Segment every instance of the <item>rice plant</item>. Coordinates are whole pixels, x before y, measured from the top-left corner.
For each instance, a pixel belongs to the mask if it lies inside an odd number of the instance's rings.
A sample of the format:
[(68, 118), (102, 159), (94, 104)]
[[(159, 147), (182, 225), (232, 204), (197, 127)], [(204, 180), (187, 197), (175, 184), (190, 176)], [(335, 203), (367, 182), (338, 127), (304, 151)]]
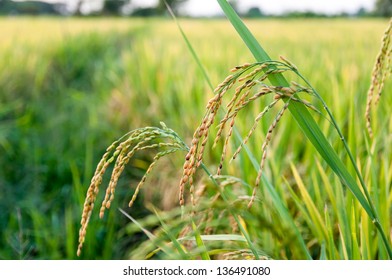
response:
[[(150, 127), (133, 130), (110, 146), (102, 158), (91, 181), (85, 202), (79, 235), (78, 256), (85, 240), (87, 227), (104, 173), (111, 163), (115, 164), (100, 211), (101, 219), (113, 200), (117, 182), (127, 163), (135, 153), (151, 149), (158, 151), (135, 190), (128, 206), (133, 204), (148, 176), (159, 159), (175, 152), (186, 153), (178, 190), (180, 208), (168, 214), (160, 213), (154, 206), (149, 205), (156, 218), (152, 217), (153, 222), (139, 223), (123, 210), (123, 214), (135, 223), (128, 232), (143, 231), (150, 240), (140, 245), (137, 257), (150, 258), (162, 253), (169, 258), (201, 259), (220, 258), (236, 258), (255, 259), (282, 258), (359, 259), (392, 258), (391, 242), (388, 233), (390, 229), (389, 211), (390, 205), (390, 186), (385, 188), (386, 196), (372, 195), (371, 188), (366, 184), (370, 177), (363, 175), (360, 158), (354, 157), (342, 130), (327, 104), (318, 92), (302, 74), (300, 68), (282, 56), (280, 61), (271, 60), (226, 1), (217, 0), (225, 13), (258, 62), (244, 64), (234, 67), (231, 74), (214, 90), (215, 96), (207, 102), (206, 111), (194, 133), (189, 148), (176, 132), (162, 124), (162, 128)], [(317, 160), (317, 172), (309, 175), (314, 184), (314, 189), (307, 188), (295, 164), (291, 165), (294, 183), (286, 181), (287, 191), (280, 186), (272, 186), (264, 172), (269, 150), (279, 123), (286, 113), (290, 112), (312, 145), (336, 176), (332, 178), (325, 171), (321, 161)], [(269, 124), (262, 141), (257, 141), (262, 155), (257, 162), (255, 152), (246, 152), (255, 170), (253, 181), (224, 174), (227, 158), (231, 162), (238, 158), (263, 121)], [(373, 134), (370, 124), (370, 108), (374, 91), (380, 96), (389, 66), (390, 51), (389, 46), (391, 22), (383, 38), (382, 49), (377, 59), (368, 96), (366, 119), (369, 134)], [(329, 142), (312, 116), (312, 112), (321, 118), (325, 119), (341, 140), (348, 160), (344, 162)], [(266, 107), (257, 113), (244, 138), (237, 142), (234, 136), (235, 126), (254, 103), (263, 103)], [(204, 155), (210, 151), (210, 144), (221, 148), (215, 174), (207, 166)], [(197, 171), (201, 168), (208, 176), (209, 181), (200, 180)], [(154, 233), (145, 228), (146, 224), (159, 226)], [(322, 201), (322, 197), (328, 197), (329, 203)], [(377, 229), (379, 236), (374, 235), (373, 227)], [(296, 218), (293, 209), (302, 216)], [(291, 199), (295, 207), (287, 205)], [(386, 199), (386, 203), (373, 200)], [(197, 54), (193, 54), (200, 66)], [(212, 130), (216, 134), (211, 141)], [(192, 51), (191, 44), (187, 41), (188, 47)], [(319, 210), (324, 206), (324, 214)], [(319, 187), (322, 181), (325, 188)], [(292, 198), (287, 199), (287, 192)], [(275, 212), (267, 207), (274, 207)], [(384, 172), (390, 174), (388, 168)]]
[(382, 38), (382, 42), (380, 51), (376, 58), (376, 62), (373, 69), (372, 74), (371, 84), (369, 89), (367, 98), (366, 111), (365, 115), (368, 132), (371, 138), (373, 135), (373, 131), (371, 127), (371, 110), (373, 102), (373, 97), (376, 92), (377, 95), (374, 102), (376, 106), (379, 101), (384, 87), (384, 83), (387, 76), (391, 72), (390, 68), (391, 68), (390, 62), (392, 49), (390, 43), (392, 31), (392, 18), (389, 24), (387, 29), (386, 29)]

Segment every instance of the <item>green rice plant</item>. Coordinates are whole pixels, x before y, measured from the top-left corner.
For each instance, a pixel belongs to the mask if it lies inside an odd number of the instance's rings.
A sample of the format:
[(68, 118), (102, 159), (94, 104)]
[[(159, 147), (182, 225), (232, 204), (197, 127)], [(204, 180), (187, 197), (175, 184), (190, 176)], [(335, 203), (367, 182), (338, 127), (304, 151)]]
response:
[[(177, 151), (187, 152), (178, 191), (181, 210), (169, 218), (160, 218), (154, 223), (159, 227), (156, 233), (151, 233), (141, 225), (137, 227), (149, 236), (153, 246), (146, 246), (145, 256), (152, 256), (159, 252), (165, 252), (169, 258), (197, 258), (208, 259), (212, 256), (219, 258), (224, 255), (228, 258), (269, 258), (269, 252), (274, 252), (273, 256), (330, 259), (391, 258), (391, 246), (387, 236), (390, 199), (387, 186), (384, 190), (386, 195), (372, 197), (371, 189), (367, 187), (370, 176), (364, 176), (360, 170), (361, 162), (355, 159), (349, 147), (350, 138), (346, 141), (342, 130), (323, 98), (310, 84), (295, 65), (282, 56), (280, 61), (271, 60), (242, 22), (226, 2), (218, 0), (226, 14), (254, 55), (257, 62), (243, 64), (232, 69), (232, 73), (216, 88), (214, 97), (208, 102), (205, 114), (193, 135), (190, 147), (172, 130), (163, 125), (162, 128), (151, 127), (134, 130), (111, 145), (100, 162), (91, 182), (85, 203), (82, 217), (78, 253), (80, 255), (88, 224), (104, 173), (110, 164), (116, 162), (100, 211), (101, 219), (105, 210), (111, 206), (119, 176), (130, 159), (136, 152), (152, 149), (159, 149), (137, 187), (130, 203), (131, 207), (141, 188), (159, 159)], [(280, 186), (269, 183), (265, 175), (268, 154), (274, 152), (270, 148), (274, 141), (273, 133), (278, 133), (277, 126), (287, 111), (291, 113), (306, 136), (337, 177), (332, 179), (325, 171), (325, 165), (319, 162), (309, 175), (309, 180), (313, 182), (313, 189), (307, 186), (299, 168), (292, 164), (291, 169), (294, 180), (286, 180), (287, 192)], [(242, 150), (255, 135), (263, 120), (270, 120), (263, 142), (259, 145), (261, 153), (260, 160), (249, 149), (247, 154), (256, 173), (253, 179), (222, 176), (228, 157), (232, 161), (238, 157), (243, 164)], [(235, 127), (240, 117), (245, 115), (254, 103), (266, 104), (264, 109), (258, 112), (244, 138), (232, 148), (230, 140), (236, 134)], [(345, 161), (329, 141), (309, 112), (314, 112), (318, 117), (327, 119), (327, 124), (338, 134), (349, 158)], [(215, 176), (207, 167), (205, 156), (209, 143), (221, 148)], [(203, 169), (210, 180), (206, 187), (199, 186), (198, 168)], [(233, 231), (241, 233), (241, 240), (234, 240), (235, 233), (221, 233), (223, 220)], [(210, 241), (242, 241), (234, 245), (220, 244), (218, 249)], [(373, 222), (381, 238), (372, 236)], [(262, 224), (271, 230), (259, 232), (257, 225)], [(276, 253), (274, 246), (280, 248), (290, 248), (285, 252)], [(282, 226), (272, 224), (277, 216)], [(293, 244), (288, 244), (287, 235), (292, 236)], [(210, 136), (214, 131), (216, 139), (211, 143)], [(258, 191), (266, 201), (258, 201)], [(214, 129), (214, 123), (220, 118), (218, 128)], [(330, 208), (322, 198), (329, 198)], [(201, 64), (194, 50), (193, 57)], [(292, 83), (287, 82), (286, 77), (292, 77)], [(242, 185), (240, 190), (231, 186)], [(267, 211), (270, 206), (277, 212)], [(192, 48), (190, 42), (186, 40), (188, 48)], [(307, 228), (297, 227), (298, 222)], [(289, 204), (292, 200), (296, 207)], [(345, 192), (345, 186), (351, 193)]]
[(137, 186), (133, 196), (129, 203), (130, 208), (135, 201), (141, 188), (145, 182), (149, 174), (159, 159), (167, 155), (175, 152), (179, 150), (186, 150), (186, 146), (179, 137), (173, 130), (169, 129), (162, 123), (162, 128), (148, 127), (134, 130), (126, 134), (109, 146), (98, 165), (90, 184), (84, 204), (80, 230), (79, 235), (79, 243), (77, 255), (80, 255), (85, 238), (87, 228), (90, 218), (102, 181), (103, 176), (111, 163), (115, 160), (115, 164), (108, 187), (100, 209), (100, 218), (103, 218), (105, 210), (110, 208), (114, 195), (118, 180), (123, 171), (125, 166), (134, 155), (137, 152), (153, 149), (162, 148), (165, 150), (157, 153), (140, 182)]
[[(134, 155), (137, 152), (153, 149), (164, 149), (157, 153), (142, 179), (137, 186), (129, 204), (130, 208), (136, 199), (141, 188), (145, 182), (149, 174), (159, 159), (169, 154), (179, 151), (187, 151), (189, 149), (179, 136), (172, 130), (166, 127), (165, 123), (161, 123), (162, 128), (148, 127), (134, 130), (128, 133), (116, 141), (108, 147), (99, 164), (91, 181), (84, 204), (84, 206), (79, 234), (79, 243), (77, 255), (81, 254), (82, 247), (85, 239), (89, 222), (99, 190), (100, 185), (102, 182), (102, 178), (110, 164), (115, 161), (115, 165), (111, 177), (100, 211), (100, 217), (103, 218), (105, 210), (109, 208), (114, 198), (115, 189), (119, 178), (125, 166)], [(203, 248), (203, 242), (194, 223), (192, 222), (194, 233), (195, 231), (196, 243), (199, 248)], [(167, 234), (176, 246), (184, 258), (184, 253), (178, 243), (173, 237), (170, 232), (166, 230)], [(190, 192), (193, 214), (196, 204), (194, 190), (191, 186)], [(247, 234), (240, 224), (234, 213), (233, 216), (244, 235), (247, 236)], [(207, 253), (201, 252), (202, 259), (207, 259)], [(255, 256), (258, 256), (257, 250), (250, 245)], [(221, 195), (226, 202), (227, 199), (222, 191)], [(206, 172), (210, 174), (207, 168), (203, 165)], [(180, 202), (183, 195), (180, 191)], [(212, 178), (213, 182), (218, 186), (214, 178)], [(164, 222), (162, 222), (163, 229), (165, 230)], [(249, 237), (245, 237), (249, 243)]]
[(376, 61), (372, 73), (372, 78), (370, 87), (368, 91), (366, 111), (365, 115), (368, 132), (371, 138), (373, 135), (373, 131), (371, 127), (371, 109), (373, 102), (373, 97), (376, 92), (377, 94), (376, 98), (374, 102), (376, 106), (380, 99), (384, 85), (386, 77), (390, 74), (390, 62), (392, 49), (390, 43), (392, 32), (392, 20), (391, 18), (388, 27), (385, 31), (382, 40), (381, 50), (377, 56)]
[[(332, 124), (338, 133), (348, 154), (357, 176), (361, 184), (362, 190), (359, 187), (320, 130), (307, 110), (305, 105), (300, 102), (294, 102), (287, 106), (295, 119), (302, 129), (304, 133), (327, 163), (335, 173), (340, 178), (342, 183), (348, 187), (361, 204), (375, 225), (379, 233), (388, 252), (389, 258), (392, 259), (392, 248), (383, 228), (379, 220), (378, 214), (373, 203), (365, 183), (344, 137), (331, 112), (319, 94), (312, 88), (314, 94), (322, 103), (325, 110), (330, 118)], [(270, 61), (270, 58), (246, 27), (238, 16), (225, 0), (218, 0), (218, 1), (228, 18), (231, 22), (248, 47), (258, 61)], [(289, 85), (280, 72), (276, 72), (268, 78), (272, 84), (277, 86), (286, 87)], [(299, 73), (297, 68), (289, 62), (287, 66), (298, 75), (310, 86), (309, 82)], [(385, 51), (388, 47), (388, 43), (384, 43), (382, 49), (382, 53), (388, 53), (381, 60), (388, 58), (390, 53)], [(389, 31), (391, 27), (390, 23), (384, 37), (389, 37)], [(266, 71), (277, 71), (275, 67), (268, 67)], [(260, 171), (263, 166), (263, 159), (260, 165)], [(388, 39), (383, 39), (383, 42), (388, 42)], [(386, 76), (382, 75), (382, 80)], [(376, 66), (376, 72), (379, 67)]]

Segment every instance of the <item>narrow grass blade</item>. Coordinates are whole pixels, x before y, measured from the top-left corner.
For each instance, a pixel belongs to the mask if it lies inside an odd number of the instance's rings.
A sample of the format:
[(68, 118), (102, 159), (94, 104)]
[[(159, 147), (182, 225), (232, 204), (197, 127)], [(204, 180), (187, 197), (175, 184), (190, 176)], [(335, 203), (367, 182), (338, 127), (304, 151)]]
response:
[(325, 221), (326, 227), (328, 231), (328, 235), (327, 242), (329, 255), (331, 260), (336, 260), (337, 253), (335, 247), (334, 239), (333, 234), (333, 225), (331, 225), (330, 216), (329, 218), (328, 209), (326, 205), (325, 210)]
[(321, 260), (327, 260), (326, 250), (326, 246), (324, 242), (323, 242), (321, 246), (320, 259)]
[(344, 259), (345, 260), (349, 260), (349, 255), (347, 251), (347, 248), (345, 240), (343, 237), (343, 234), (342, 234), (340, 226), (338, 226), (341, 240), (341, 249)]
[(360, 260), (361, 259), (360, 248), (357, 237), (357, 221), (355, 213), (355, 207), (354, 203), (352, 203), (351, 208), (351, 227), (352, 245), (353, 250), (352, 253), (352, 259), (356, 260)]
[(204, 244), (203, 239), (202, 239), (198, 229), (194, 222), (192, 220), (192, 227), (194, 234), (196, 242), (196, 244), (200, 251), (201, 252), (200, 255), (203, 261), (204, 260), (210, 260), (210, 258), (205, 245)]
[(163, 231), (164, 231), (173, 243), (173, 244), (177, 250), (180, 254), (183, 259), (189, 259), (188, 255), (185, 251), (185, 248), (179, 243), (177, 239), (171, 232), (169, 228), (160, 217), (160, 216), (157, 211), (158, 210), (154, 210), (156, 215), (158, 218), (162, 226)]
[(291, 163), (291, 168), (296, 182), (301, 194), (303, 203), (305, 204), (307, 211), (309, 214), (311, 218), (311, 220), (317, 230), (318, 234), (318, 236), (321, 240), (320, 241), (323, 239), (327, 239), (327, 229), (325, 228), (325, 224), (323, 220), (322, 219), (321, 215), (309, 194), (300, 176), (296, 167), (292, 164)]
[(286, 179), (286, 183), (288, 187), (289, 193), (290, 191), (291, 196), (295, 203), (302, 218), (304, 219), (308, 226), (310, 231), (316, 236), (320, 236), (320, 234), (317, 227), (313, 221), (312, 218), (308, 212), (306, 208), (303, 204), (303, 200), (298, 196), (290, 185)]
[(288, 209), (284, 204), (283, 201), (274, 187), (266, 181), (263, 181), (267, 192), (270, 196), (272, 200), (273, 204), (279, 215), (281, 219), (281, 223), (283, 223), (288, 229), (292, 231), (292, 232), (296, 238), (294, 241), (298, 244), (298, 248), (300, 249), (300, 255), (309, 260), (313, 259), (312, 258), (310, 253), (300, 232), (296, 223), (295, 222)]
[(211, 90), (213, 90), (213, 86), (211, 81), (197, 54), (191, 44), (182, 28), (177, 19), (170, 6), (166, 1), (164, 1), (169, 13), (175, 22), (191, 54), (198, 66), (201, 71)]
[(119, 211), (126, 217), (130, 220), (141, 229), (146, 236), (151, 240), (155, 239), (156, 238), (151, 232), (146, 229), (136, 220), (122, 209), (120, 208), (119, 207)]
[(372, 245), (372, 241), (370, 235), (369, 223), (369, 219), (364, 211), (362, 209), (361, 214), (361, 225), (360, 230), (361, 250), (361, 254), (363, 258), (363, 259), (367, 260), (369, 259), (373, 259), (373, 254), (371, 248), (373, 247)]
[[(158, 252), (161, 251), (165, 252), (168, 256), (172, 255), (171, 249), (166, 245), (159, 242), (157, 237), (149, 231), (146, 229), (136, 220), (122, 209), (120, 208), (119, 207), (119, 211), (141, 229), (143, 232), (157, 248), (158, 249), (153, 250), (151, 253), (146, 256), (146, 259), (150, 258)], [(183, 254), (181, 254), (184, 259), (188, 259), (187, 255), (183, 251), (181, 247), (181, 249)]]

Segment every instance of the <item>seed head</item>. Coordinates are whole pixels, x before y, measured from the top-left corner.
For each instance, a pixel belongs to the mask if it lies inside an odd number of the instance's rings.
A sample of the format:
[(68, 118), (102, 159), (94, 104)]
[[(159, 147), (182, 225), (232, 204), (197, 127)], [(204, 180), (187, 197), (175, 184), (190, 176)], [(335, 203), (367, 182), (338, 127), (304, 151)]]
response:
[(381, 50), (378, 55), (372, 72), (371, 83), (370, 87), (368, 91), (365, 116), (367, 129), (370, 137), (373, 137), (373, 131), (371, 125), (371, 109), (373, 102), (373, 97), (375, 93), (377, 94), (375, 102), (375, 105), (377, 105), (381, 96), (386, 76), (390, 74), (390, 64), (392, 49), (390, 42), (391, 42), (392, 26), (392, 18), (391, 18), (382, 38)]
[(79, 231), (79, 243), (76, 255), (80, 256), (85, 238), (87, 228), (94, 206), (104, 174), (110, 164), (115, 161), (114, 166), (109, 184), (106, 190), (105, 196), (102, 202), (99, 216), (102, 218), (106, 209), (110, 208), (113, 200), (118, 180), (126, 165), (136, 152), (154, 149), (163, 149), (163, 151), (157, 153), (142, 179), (138, 185), (129, 205), (132, 205), (147, 177), (151, 172), (155, 164), (161, 157), (179, 150), (186, 150), (186, 146), (174, 131), (168, 128), (163, 123), (162, 128), (150, 127), (142, 128), (131, 131), (109, 146), (98, 165), (90, 184), (87, 193), (83, 209), (81, 221), (81, 227)]

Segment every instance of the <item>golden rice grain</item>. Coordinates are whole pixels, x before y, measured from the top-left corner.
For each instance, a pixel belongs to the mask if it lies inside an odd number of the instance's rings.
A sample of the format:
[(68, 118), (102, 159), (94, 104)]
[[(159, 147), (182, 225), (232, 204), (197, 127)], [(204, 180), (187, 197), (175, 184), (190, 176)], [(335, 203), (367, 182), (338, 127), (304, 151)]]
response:
[[(83, 209), (81, 221), (81, 227), (79, 231), (79, 243), (76, 255), (80, 256), (85, 239), (87, 228), (94, 206), (95, 201), (99, 192), (99, 186), (101, 185), (103, 176), (109, 165), (115, 160), (115, 165), (111, 175), (111, 178), (102, 203), (99, 215), (102, 218), (106, 209), (110, 208), (112, 202), (114, 198), (115, 191), (119, 178), (127, 164), (136, 152), (152, 149), (163, 149), (163, 151), (158, 152), (137, 187), (129, 205), (132, 206), (141, 188), (145, 182), (148, 176), (159, 159), (166, 155), (173, 153), (179, 150), (187, 150), (187, 147), (174, 131), (168, 128), (161, 122), (162, 128), (148, 127), (134, 130), (128, 133), (111, 145), (107, 150), (98, 164), (95, 172), (88, 189)], [(161, 142), (164, 140), (168, 142)]]
[(390, 67), (391, 54), (392, 50), (390, 42), (391, 42), (392, 26), (392, 18), (391, 18), (382, 38), (381, 48), (379, 53), (377, 56), (375, 64), (373, 68), (371, 79), (371, 84), (369, 88), (367, 96), (366, 109), (365, 116), (367, 129), (370, 137), (373, 137), (373, 131), (371, 125), (371, 109), (373, 102), (373, 98), (375, 93), (377, 94), (375, 104), (377, 104), (381, 96), (386, 76), (389, 75), (391, 70)]

